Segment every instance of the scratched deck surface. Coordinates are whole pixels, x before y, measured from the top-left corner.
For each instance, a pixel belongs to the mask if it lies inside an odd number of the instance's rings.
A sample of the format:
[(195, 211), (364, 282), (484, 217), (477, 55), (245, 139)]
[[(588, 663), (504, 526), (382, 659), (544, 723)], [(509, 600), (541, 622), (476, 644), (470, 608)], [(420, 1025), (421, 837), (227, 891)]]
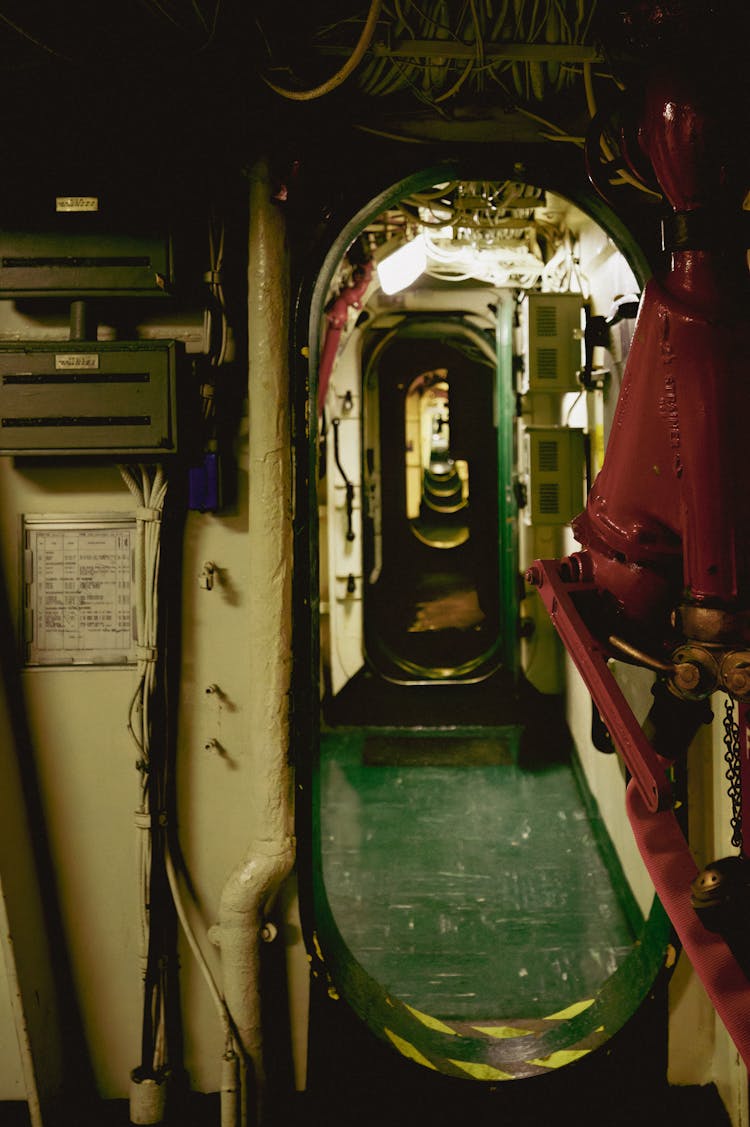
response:
[(391, 993), (432, 1016), (467, 1020), (546, 1016), (592, 994), (625, 958), (635, 939), (620, 891), (613, 883), (596, 840), (603, 828), (594, 824), (582, 800), (571, 764), (562, 761), (533, 771), (521, 768), (501, 751), (494, 766), (467, 746), (466, 766), (434, 766), (429, 755), (410, 759), (409, 765), (387, 764), (380, 738), (378, 753), (365, 762), (366, 733), (352, 730), (323, 735), (321, 751), (321, 831), (323, 876), (332, 911), (348, 948), (361, 965)]

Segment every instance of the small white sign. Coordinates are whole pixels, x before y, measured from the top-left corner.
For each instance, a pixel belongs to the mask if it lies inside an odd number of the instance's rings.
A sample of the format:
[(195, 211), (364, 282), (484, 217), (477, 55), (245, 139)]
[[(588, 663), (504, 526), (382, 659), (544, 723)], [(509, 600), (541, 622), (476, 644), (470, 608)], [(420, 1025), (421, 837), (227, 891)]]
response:
[(41, 514), (25, 514), (24, 519), (23, 552), (24, 595), (23, 629), (26, 665), (63, 665), (126, 665), (135, 662), (135, 560), (136, 520), (125, 514), (48, 517)]
[(56, 212), (94, 212), (98, 211), (98, 197), (88, 196), (65, 196), (61, 197), (56, 197)]
[(90, 371), (99, 369), (99, 355), (94, 353), (75, 353), (71, 354), (55, 354), (55, 370), (86, 370)]

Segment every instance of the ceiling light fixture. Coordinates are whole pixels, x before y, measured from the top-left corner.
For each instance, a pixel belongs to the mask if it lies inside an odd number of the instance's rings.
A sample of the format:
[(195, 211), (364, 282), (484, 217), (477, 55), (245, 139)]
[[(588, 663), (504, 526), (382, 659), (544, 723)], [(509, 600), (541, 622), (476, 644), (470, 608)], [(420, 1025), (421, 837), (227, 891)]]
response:
[(389, 254), (377, 263), (377, 274), (382, 291), (388, 295), (393, 295), (408, 287), (423, 273), (427, 265), (427, 256), (424, 238), (421, 233), (406, 243), (401, 243), (396, 250)]

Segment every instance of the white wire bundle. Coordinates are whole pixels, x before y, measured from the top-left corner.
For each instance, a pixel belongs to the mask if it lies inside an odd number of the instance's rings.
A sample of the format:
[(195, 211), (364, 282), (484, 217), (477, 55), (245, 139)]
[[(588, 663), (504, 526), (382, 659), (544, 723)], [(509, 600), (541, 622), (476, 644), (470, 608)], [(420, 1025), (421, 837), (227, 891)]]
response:
[(451, 182), (407, 197), (399, 205), (407, 221), (420, 231), (427, 250), (428, 260), (426, 274), (444, 281), (461, 282), (474, 278), (498, 286), (529, 288), (537, 285), (545, 267), (545, 260), (536, 235), (543, 235), (548, 255), (562, 240), (562, 232), (543, 209), (544, 193), (537, 187), (515, 181), (483, 182)]
[[(161, 516), (167, 491), (167, 480), (161, 466), (157, 467), (152, 481), (146, 466), (138, 466), (137, 471), (141, 477), (140, 485), (133, 470), (121, 466), (121, 475), (138, 503), (136, 516), (135, 575), (136, 603), (136, 631), (138, 683), (131, 702), (128, 719), (128, 729), (141, 755), (139, 765), (143, 775), (147, 775), (150, 764), (150, 722), (149, 707), (153, 694), (155, 682), (158, 633), (158, 586), (161, 534)], [(147, 801), (145, 777), (142, 781), (142, 803)]]
[[(137, 767), (140, 774), (140, 802), (134, 818), (138, 827), (138, 867), (141, 896), (140, 905), (141, 960), (145, 979), (149, 953), (152, 851), (152, 815), (150, 793), (152, 703), (155, 690), (158, 635), (158, 588), (161, 536), (161, 522), (168, 482), (161, 466), (157, 466), (152, 477), (146, 465), (130, 468), (120, 467), (121, 476), (137, 503), (135, 556), (137, 685), (128, 710), (127, 729), (138, 751)], [(166, 1065), (164, 990), (157, 990), (154, 996), (156, 1010), (150, 1018), (154, 1032), (152, 1070), (157, 1075)]]
[[(146, 466), (120, 467), (121, 476), (137, 503), (135, 563), (137, 658), (137, 684), (128, 711), (127, 728), (138, 750), (137, 764), (140, 774), (140, 804), (135, 817), (138, 828), (138, 862), (141, 916), (141, 957), (145, 975), (149, 951), (153, 814), (160, 818), (162, 811), (151, 811), (149, 777), (151, 765), (151, 706), (156, 686), (157, 652), (159, 617), (158, 585), (161, 550), (161, 517), (166, 499), (168, 482), (162, 467), (158, 465), (152, 478)], [(233, 1033), (230, 1015), (190, 923), (180, 890), (178, 877), (165, 831), (164, 838), (164, 861), (166, 875), (179, 921), (206, 981), (224, 1031), (225, 1060), (240, 1051)], [(166, 1019), (164, 990), (157, 990), (150, 1022), (154, 1033), (151, 1067), (156, 1075), (166, 1066)]]
[[(215, 304), (219, 319), (219, 337), (218, 348), (213, 344), (214, 328), (210, 324), (210, 348), (212, 363), (218, 366), (225, 363), (228, 343), (228, 328), (222, 274), (224, 261), (225, 239), (225, 225), (223, 220), (217, 220), (213, 216), (209, 222), (208, 231), (210, 270), (207, 279)], [(214, 310), (209, 315), (213, 322)]]
[(585, 299), (590, 297), (588, 279), (579, 266), (579, 248), (574, 242), (570, 232), (566, 231), (564, 239), (555, 253), (544, 266), (541, 277), (541, 286), (542, 292), (580, 292)]

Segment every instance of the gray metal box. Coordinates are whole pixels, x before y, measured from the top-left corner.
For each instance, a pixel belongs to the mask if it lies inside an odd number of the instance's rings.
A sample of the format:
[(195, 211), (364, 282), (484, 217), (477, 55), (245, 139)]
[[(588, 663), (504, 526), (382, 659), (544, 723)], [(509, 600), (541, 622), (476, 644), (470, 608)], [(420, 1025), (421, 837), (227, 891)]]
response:
[(527, 360), (528, 385), (525, 391), (547, 393), (562, 393), (581, 390), (577, 375), (583, 366), (583, 329), (582, 322), (583, 300), (580, 294), (529, 293), (525, 300), (525, 345)]
[(177, 343), (161, 340), (137, 342), (32, 342), (0, 345), (0, 455), (124, 454), (169, 453), (177, 449), (176, 375)]
[(584, 507), (584, 483), (585, 461), (584, 432), (581, 428), (529, 426), (524, 431), (528, 489), (528, 503), (525, 512), (525, 523), (532, 525), (563, 525), (569, 523)]
[(76, 196), (55, 195), (52, 191), (38, 189), (2, 200), (0, 239), (0, 294), (13, 298), (38, 296), (87, 297), (126, 295), (132, 297), (165, 295), (174, 282), (173, 249), (166, 221), (157, 209), (132, 200), (120, 201), (96, 195)]

